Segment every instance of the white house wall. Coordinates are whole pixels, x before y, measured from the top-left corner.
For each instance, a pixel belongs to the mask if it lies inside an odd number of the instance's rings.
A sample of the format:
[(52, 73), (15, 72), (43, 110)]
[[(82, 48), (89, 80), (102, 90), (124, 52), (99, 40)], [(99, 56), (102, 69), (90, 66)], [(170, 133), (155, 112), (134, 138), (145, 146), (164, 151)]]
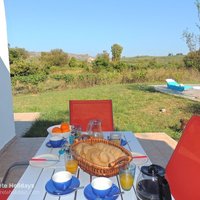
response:
[(11, 84), (10, 73), (9, 61), (8, 54), (8, 45), (7, 34), (6, 21), (5, 12), (4, 1), (0, 0), (0, 151), (4, 146), (4, 145), (12, 139), (15, 135), (15, 130), (13, 113), (12, 94)]

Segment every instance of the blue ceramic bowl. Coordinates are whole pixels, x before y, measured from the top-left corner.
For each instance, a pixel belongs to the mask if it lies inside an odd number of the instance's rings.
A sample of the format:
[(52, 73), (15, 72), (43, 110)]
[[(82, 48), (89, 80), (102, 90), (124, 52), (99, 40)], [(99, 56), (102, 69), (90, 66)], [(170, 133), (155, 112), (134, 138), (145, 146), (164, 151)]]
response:
[(63, 138), (60, 136), (54, 136), (49, 139), (49, 140), (52, 147), (57, 148), (55, 147), (60, 147), (61, 143), (62, 145)]
[(93, 192), (99, 197), (103, 198), (108, 195), (111, 190), (112, 186), (112, 182), (109, 178), (103, 177), (98, 177), (94, 179), (93, 180), (91, 184)]
[(72, 179), (72, 174), (70, 172), (66, 171), (62, 171), (55, 173), (52, 177), (52, 181), (56, 189), (64, 191), (65, 190), (70, 186)]

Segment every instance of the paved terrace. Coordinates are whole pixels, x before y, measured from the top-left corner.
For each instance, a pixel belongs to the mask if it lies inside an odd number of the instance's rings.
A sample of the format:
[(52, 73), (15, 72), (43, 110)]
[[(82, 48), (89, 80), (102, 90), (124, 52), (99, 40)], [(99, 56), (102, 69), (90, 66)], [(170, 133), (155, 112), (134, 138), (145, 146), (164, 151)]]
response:
[(200, 102), (200, 85), (195, 85), (189, 84), (195, 88), (199, 88), (197, 89), (191, 89), (183, 91), (178, 91), (167, 88), (167, 86), (165, 85), (154, 85), (155, 90), (159, 91), (160, 92), (176, 96), (189, 99), (191, 100), (198, 101)]
[[(14, 115), (16, 132), (16, 136), (4, 149), (0, 151), (0, 158), (1, 162), (0, 169), (0, 183), (2, 178), (9, 166), (15, 162), (26, 161), (30, 160), (35, 154), (41, 145), (45, 138), (44, 137), (38, 138), (26, 138), (22, 137), (31, 127), (35, 120), (39, 117), (39, 113), (15, 113)], [(164, 133), (135, 133), (136, 136), (146, 152), (152, 162), (152, 163), (161, 165), (161, 166), (165, 167), (176, 145), (176, 141), (175, 141)], [(7, 182), (16, 183), (22, 175), (26, 168), (27, 167), (19, 167), (12, 171), (8, 177)]]
[[(18, 162), (26, 161), (30, 160), (30, 158), (34, 156), (38, 149), (41, 145), (45, 138), (41, 137), (42, 138), (26, 138), (22, 137), (31, 127), (32, 125), (39, 116), (39, 113), (15, 113), (14, 115), (15, 125), (16, 137), (3, 148), (0, 152), (0, 158), (1, 162), (0, 169), (0, 183), (6, 171), (13, 163)], [(25, 171), (26, 167), (19, 167), (14, 170), (12, 170), (8, 177), (8, 182), (17, 183), (19, 179)]]

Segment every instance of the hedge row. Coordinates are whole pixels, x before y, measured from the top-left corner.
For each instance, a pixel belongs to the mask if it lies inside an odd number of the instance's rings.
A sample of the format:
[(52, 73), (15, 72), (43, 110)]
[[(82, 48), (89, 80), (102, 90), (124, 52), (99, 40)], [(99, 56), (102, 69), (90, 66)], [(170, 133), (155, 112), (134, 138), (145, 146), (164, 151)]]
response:
[(153, 69), (133, 70), (135, 71), (130, 70), (122, 71), (121, 73), (116, 71), (110, 72), (91, 73), (69, 74), (52, 74), (48, 75), (44, 74), (31, 75), (27, 76), (16, 76), (12, 78), (13, 89), (14, 93), (40, 92), (53, 89), (74, 88), (81, 88), (88, 87), (96, 85), (101, 85), (121, 83), (140, 83), (144, 82), (155, 83), (161, 82), (165, 85), (165, 78), (172, 78), (177, 80), (177, 81), (185, 83), (190, 82), (194, 83), (199, 81), (200, 72), (197, 70), (192, 70), (194, 69), (188, 70), (183, 68), (181, 69), (175, 69), (171, 68), (169, 69), (161, 68), (159, 69)]

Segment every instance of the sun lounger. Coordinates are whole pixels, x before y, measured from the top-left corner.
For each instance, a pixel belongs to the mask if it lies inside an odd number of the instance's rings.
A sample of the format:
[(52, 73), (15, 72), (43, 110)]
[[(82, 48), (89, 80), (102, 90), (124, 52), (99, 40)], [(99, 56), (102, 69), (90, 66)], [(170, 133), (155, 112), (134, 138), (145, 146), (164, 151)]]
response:
[(166, 79), (167, 85), (168, 88), (173, 90), (180, 91), (188, 90), (194, 88), (192, 86), (180, 84), (175, 81), (176, 80), (170, 79)]
[(200, 86), (193, 86), (193, 90), (194, 89), (200, 90)]

